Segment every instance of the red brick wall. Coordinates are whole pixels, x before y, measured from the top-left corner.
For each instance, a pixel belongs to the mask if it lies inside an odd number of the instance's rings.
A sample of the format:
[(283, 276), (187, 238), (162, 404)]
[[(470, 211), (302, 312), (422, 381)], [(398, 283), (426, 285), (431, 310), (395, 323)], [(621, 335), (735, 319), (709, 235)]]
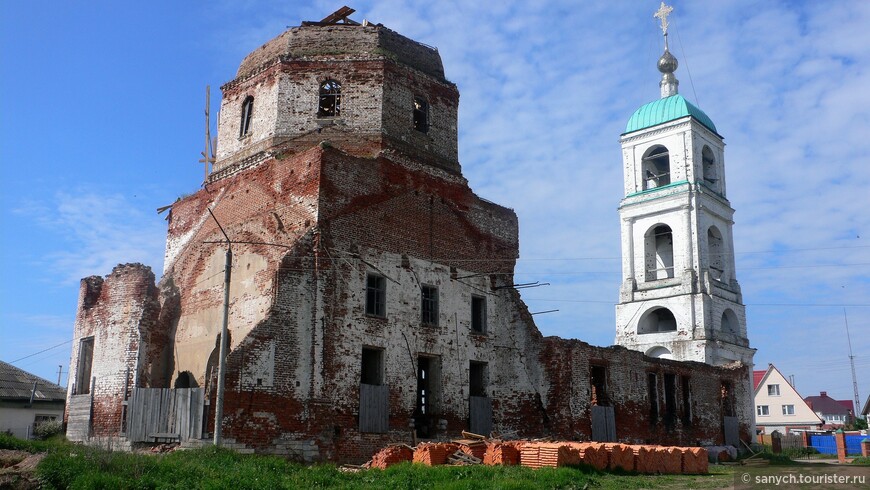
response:
[(106, 278), (88, 277), (81, 281), (78, 312), (75, 325), (69, 377), (69, 397), (83, 389), (76, 385), (79, 365), (79, 350), (82, 339), (93, 337), (94, 347), (91, 377), (96, 379), (92, 392), (94, 400), (92, 435), (97, 436), (116, 435), (120, 428), (121, 418), (121, 403), (127, 395), (124, 391), (125, 383), (130, 387), (147, 378), (148, 366), (143, 354), (156, 328), (159, 310), (158, 291), (154, 284), (154, 276), (149, 267), (138, 264), (117, 265)]

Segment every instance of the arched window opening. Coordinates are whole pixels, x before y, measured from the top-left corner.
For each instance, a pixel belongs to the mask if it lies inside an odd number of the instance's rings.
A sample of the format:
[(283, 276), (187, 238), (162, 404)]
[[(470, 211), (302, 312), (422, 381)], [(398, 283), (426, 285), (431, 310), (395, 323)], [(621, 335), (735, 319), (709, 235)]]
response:
[(666, 308), (654, 308), (643, 315), (639, 321), (637, 333), (642, 334), (676, 331), (677, 327), (677, 322), (672, 312)]
[(715, 157), (710, 147), (705, 145), (702, 150), (702, 167), (703, 179), (708, 185), (714, 186), (719, 180), (715, 162)]
[(245, 99), (242, 105), (241, 118), (240, 131), (239, 136), (243, 137), (249, 134), (251, 130), (251, 125), (253, 109), (253, 105), (254, 99), (251, 95), (245, 98)]
[(669, 153), (666, 147), (660, 145), (656, 145), (648, 150), (642, 159), (642, 168), (643, 190), (648, 190), (667, 185), (671, 183), (669, 159)]
[(318, 117), (336, 117), (340, 116), (341, 108), (341, 87), (340, 83), (334, 80), (327, 80), (320, 85), (319, 94)]
[(413, 121), (414, 129), (423, 133), (427, 133), (429, 128), (429, 105), (427, 101), (420, 97), (415, 97), (414, 100)]
[(646, 281), (651, 281), (670, 278), (674, 278), (673, 241), (671, 228), (666, 225), (658, 225), (648, 231), (645, 236), (645, 263)]
[(656, 346), (648, 350), (645, 355), (649, 357), (655, 358), (668, 359), (673, 359), (671, 351), (664, 347), (660, 346)]
[(717, 281), (723, 281), (725, 274), (725, 253), (723, 241), (721, 233), (715, 226), (711, 226), (708, 230), (707, 237), (708, 259), (709, 269), (711, 278)]
[(733, 334), (739, 334), (739, 322), (735, 313), (730, 309), (726, 309), (722, 315), (720, 328), (722, 332)]

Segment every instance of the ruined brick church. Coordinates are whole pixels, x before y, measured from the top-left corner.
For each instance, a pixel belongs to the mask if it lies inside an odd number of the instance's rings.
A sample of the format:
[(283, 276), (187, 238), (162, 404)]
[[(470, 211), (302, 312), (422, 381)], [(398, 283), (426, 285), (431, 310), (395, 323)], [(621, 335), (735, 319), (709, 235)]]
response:
[[(733, 444), (752, 438), (751, 358), (732, 254), (717, 253), (731, 246), (729, 207), (724, 197), (721, 137), (703, 113), (683, 99), (675, 110), (636, 114), (623, 137), (627, 193), (621, 207), (625, 279), (617, 308), (617, 347), (595, 347), (578, 340), (542, 336), (513, 282), (518, 254), (518, 220), (513, 210), (479, 198), (469, 187), (458, 160), (457, 122), (460, 93), (445, 75), (438, 51), (377, 24), (353, 22), (346, 7), (322, 21), (293, 27), (248, 55), (223, 89), (215, 161), (203, 187), (170, 207), (163, 276), (158, 283), (149, 267), (138, 264), (119, 265), (107, 276), (82, 279), (72, 352), (66, 420), (71, 440), (145, 442), (156, 431), (173, 431), (183, 444), (213, 434), (224, 299), (225, 259), (228, 245), (233, 249), (228, 304), (226, 390), (220, 429), (235, 447), (311, 460), (361, 461), (387, 443), (456, 437), (462, 430), (518, 436), (688, 445)], [(710, 247), (715, 238), (716, 261), (697, 249), (689, 262), (673, 248)], [(159, 413), (170, 414), (162, 429), (151, 426)], [(699, 202), (688, 215), (680, 198)], [(674, 170), (664, 182), (670, 157)]]

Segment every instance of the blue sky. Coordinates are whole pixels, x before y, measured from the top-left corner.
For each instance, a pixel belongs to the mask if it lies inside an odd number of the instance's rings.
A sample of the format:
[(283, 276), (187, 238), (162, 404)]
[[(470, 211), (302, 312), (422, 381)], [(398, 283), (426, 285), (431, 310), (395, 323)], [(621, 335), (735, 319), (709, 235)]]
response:
[[(55, 381), (59, 364), (67, 368), (80, 277), (108, 274), (118, 262), (143, 262), (160, 274), (166, 225), (154, 210), (200, 187), (205, 85), (211, 85), (213, 114), (220, 104), (219, 86), (232, 79), (242, 57), (288, 27), (327, 16), (342, 3), (229, 1), (207, 2), (29, 2), (0, 3), (0, 156), (5, 182), (1, 207), (3, 280), (0, 284), (0, 359), (9, 362), (48, 349), (14, 364)], [(680, 92), (711, 116), (727, 144), (725, 162), (729, 198), (734, 208), (737, 273), (747, 307), (749, 335), (760, 368), (771, 362), (794, 378), (804, 397), (824, 390), (840, 400), (853, 398), (844, 322), (848, 318), (862, 402), (870, 392), (870, 88), (870, 2), (673, 1), (671, 50), (679, 60)], [(353, 19), (379, 22), (411, 38), (439, 48), (447, 75), (460, 89), (460, 162), (472, 188), (483, 197), (514, 209), (520, 217), (521, 249), (517, 282), (546, 281), (550, 286), (522, 291), (531, 311), (560, 310), (535, 317), (542, 332), (609, 346), (614, 339), (614, 309), (620, 282), (618, 204), (623, 192), (619, 135), (635, 108), (658, 97), (656, 61), (661, 52), (661, 34), (653, 17), (658, 1), (609, 1), (437, 2), (409, 1), (355, 2)]]

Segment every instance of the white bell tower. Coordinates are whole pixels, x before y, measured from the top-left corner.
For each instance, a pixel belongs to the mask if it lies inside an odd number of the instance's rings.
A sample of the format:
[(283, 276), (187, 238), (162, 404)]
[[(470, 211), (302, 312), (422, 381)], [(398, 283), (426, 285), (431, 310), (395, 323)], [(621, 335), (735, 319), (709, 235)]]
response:
[(678, 94), (678, 82), (674, 75), (678, 65), (676, 58), (669, 52), (667, 40), (667, 16), (672, 9), (663, 5), (656, 14), (661, 21), (665, 39), (664, 53), (659, 60), (661, 98), (643, 106), (634, 113), (620, 139), (623, 156), (625, 195), (620, 204), (623, 282), (616, 310), (616, 344), (656, 357), (696, 361), (722, 366), (737, 359), (751, 366), (755, 350), (749, 347), (742, 294), (736, 277), (732, 232), (734, 210), (727, 199), (724, 166), (724, 143), (711, 119), (702, 111)]

